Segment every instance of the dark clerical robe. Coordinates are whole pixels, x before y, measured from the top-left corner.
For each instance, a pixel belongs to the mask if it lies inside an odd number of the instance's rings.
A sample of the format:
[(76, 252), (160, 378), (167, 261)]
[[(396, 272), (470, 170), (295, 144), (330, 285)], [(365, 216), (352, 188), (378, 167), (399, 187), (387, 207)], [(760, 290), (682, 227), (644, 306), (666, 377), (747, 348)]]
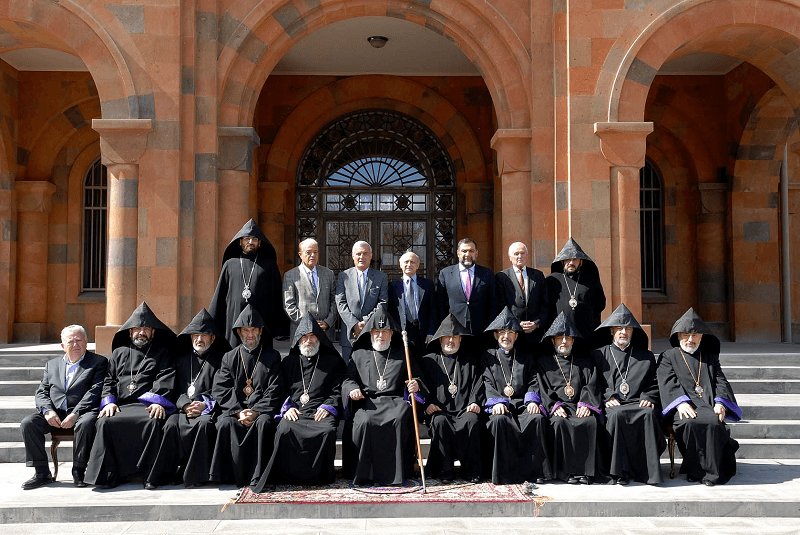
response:
[[(266, 466), (272, 452), (276, 424), (275, 417), (278, 413), (285, 393), (280, 371), (280, 355), (276, 350), (265, 348), (262, 343), (251, 352), (242, 344), (225, 354), (214, 381), (212, 396), (221, 410), (217, 422), (217, 436), (210, 471), (210, 481), (226, 483), (233, 482), (240, 487), (255, 484)], [(238, 414), (245, 409), (256, 411), (259, 415), (249, 428), (238, 421)], [(253, 390), (249, 397), (243, 392), (250, 377)]]
[[(557, 479), (566, 480), (571, 476), (585, 476), (590, 478), (598, 475), (598, 420), (601, 416), (600, 405), (600, 396), (596, 366), (590, 357), (576, 355), (565, 358), (550, 349), (539, 354), (537, 359), (538, 375), (541, 397), (549, 416), (552, 445), (550, 449), (553, 473)], [(579, 407), (586, 407), (591, 411), (589, 416), (582, 418), (576, 417), (576, 412)], [(559, 406), (565, 410), (568, 417), (564, 418), (552, 414)], [(574, 390), (572, 397), (568, 397), (565, 392), (568, 382)]]
[[(342, 396), (347, 397), (352, 390), (360, 389), (366, 399), (355, 401), (346, 398), (351, 418), (345, 427), (344, 448), (345, 475), (357, 484), (372, 483), (379, 485), (398, 485), (412, 475), (415, 451), (414, 425), (412, 409), (409, 404), (406, 383), (408, 379), (404, 350), (396, 335), (389, 350), (380, 353), (370, 348), (353, 350), (342, 387)], [(419, 384), (421, 390), (415, 394), (417, 401), (424, 403), (426, 395), (424, 384), (420, 381), (421, 373), (412, 359), (412, 374)], [(378, 390), (379, 370), (387, 385)], [(370, 336), (368, 331), (363, 336)]]
[[(481, 473), (480, 428), (480, 414), (465, 411), (469, 405), (474, 404), (481, 408), (485, 400), (481, 370), (476, 357), (467, 353), (458, 352), (452, 355), (445, 355), (441, 351), (427, 354), (422, 359), (421, 366), (426, 385), (429, 389), (428, 404), (435, 405), (442, 409), (427, 416), (431, 438), (430, 448), (426, 464), (426, 475), (448, 479), (453, 479), (454, 460), (459, 459), (462, 468), (461, 472), (464, 479), (468, 480), (480, 477)], [(455, 395), (449, 391), (451, 383), (456, 390)]]
[[(498, 347), (485, 352), (482, 357), (483, 371), (483, 381), (485, 389), (485, 411), (489, 416), (487, 428), (491, 437), (491, 450), (484, 453), (484, 468), (491, 466), (491, 476), (493, 484), (509, 484), (540, 479), (552, 479), (552, 470), (547, 448), (547, 425), (543, 409), (537, 414), (528, 414), (527, 403), (535, 403), (542, 409), (534, 358), (528, 353), (514, 349), (507, 353)], [(492, 408), (498, 404), (504, 404), (509, 410), (509, 415), (492, 414)], [(505, 392), (509, 378), (514, 393)]]
[(138, 473), (148, 476), (162, 437), (163, 418), (150, 418), (146, 408), (153, 403), (163, 406), (167, 415), (174, 413), (176, 408), (172, 400), (175, 377), (174, 366), (166, 348), (159, 343), (159, 335), (141, 349), (131, 345), (114, 348), (110, 358), (101, 396), (100, 410), (110, 403), (116, 404), (121, 411), (111, 416), (98, 418), (96, 426), (97, 430), (85, 476), (86, 483), (101, 485), (112, 483), (113, 479), (122, 480)]
[[(198, 355), (193, 349), (175, 358), (177, 403), (178, 412), (168, 417), (163, 429), (163, 437), (148, 481), (155, 485), (160, 485), (182, 479), (186, 488), (207, 482), (209, 478), (209, 470), (216, 434), (215, 422), (218, 409), (212, 394), (213, 381), (221, 362), (221, 355), (213, 345), (202, 355)], [(181, 408), (195, 401), (201, 401), (207, 406), (199, 417), (188, 418)], [(193, 392), (188, 392), (190, 385), (193, 385)]]
[[(624, 351), (613, 343), (592, 352), (592, 357), (598, 366), (602, 403), (613, 398), (620, 402), (619, 406), (605, 407), (605, 448), (608, 458), (603, 460), (611, 476), (617, 478), (626, 478), (629, 473), (635, 481), (651, 484), (661, 483), (660, 457), (666, 446), (664, 435), (660, 423), (661, 406), (656, 375), (657, 366), (653, 354), (648, 350), (628, 345)], [(650, 401), (655, 408), (640, 407), (640, 400)]]
[[(588, 339), (592, 336), (595, 329), (600, 323), (601, 314), (606, 305), (606, 299), (596, 267), (584, 260), (588, 264), (576, 273), (571, 275), (566, 275), (562, 272), (553, 272), (547, 278), (551, 320), (562, 312), (574, 323), (583, 338)], [(577, 301), (576, 307), (573, 309), (569, 302), (572, 297)]]
[[(289, 394), (280, 411), (280, 420), (276, 430), (273, 453), (254, 491), (261, 492), (267, 484), (281, 483), (304, 484), (326, 484), (335, 481), (336, 428), (342, 411), (341, 398), (341, 385), (346, 368), (343, 358), (331, 347), (322, 344), (318, 353), (310, 358), (304, 357), (295, 349), (280, 363), (284, 382), (288, 386)], [(282, 415), (293, 406), (302, 412), (297, 421), (290, 421)], [(314, 416), (320, 406), (330, 414), (320, 421), (315, 421)], [(304, 384), (307, 389), (308, 401), (303, 404)]]
[[(672, 424), (682, 459), (680, 471), (691, 478), (717, 484), (726, 483), (736, 472), (735, 452), (739, 445), (730, 435), (730, 430), (713, 411), (714, 404), (719, 403), (725, 407), (727, 418), (737, 422), (741, 417), (741, 410), (736, 402), (733, 391), (720, 366), (719, 355), (716, 351), (704, 351), (702, 342), (700, 348), (692, 354), (675, 347), (664, 352), (659, 356), (658, 380), (661, 399), (665, 407), (662, 412), (666, 424)], [(680, 419), (675, 409), (683, 402), (688, 402), (697, 413), (697, 417)], [(699, 385), (703, 389), (702, 396), (695, 393), (695, 381), (692, 375), (697, 376), (699, 367)]]

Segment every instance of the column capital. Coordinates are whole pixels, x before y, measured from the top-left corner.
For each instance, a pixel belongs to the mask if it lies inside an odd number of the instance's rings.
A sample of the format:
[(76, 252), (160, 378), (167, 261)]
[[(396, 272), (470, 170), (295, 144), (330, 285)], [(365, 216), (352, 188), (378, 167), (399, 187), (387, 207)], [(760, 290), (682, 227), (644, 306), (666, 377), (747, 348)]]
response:
[(219, 170), (234, 170), (251, 172), (253, 167), (253, 150), (260, 145), (260, 139), (253, 127), (218, 127), (219, 155)]
[(17, 196), (17, 212), (37, 212), (50, 213), (52, 208), (52, 195), (56, 191), (56, 187), (53, 183), (46, 181), (17, 181), (14, 186)]
[(490, 147), (495, 150), (497, 154), (498, 173), (501, 176), (506, 173), (513, 172), (531, 172), (531, 151), (532, 129), (498, 129), (490, 140)]
[(92, 128), (100, 134), (101, 140), (101, 147), (102, 163), (107, 166), (115, 164), (137, 164), (147, 146), (148, 133), (152, 130), (152, 119), (92, 119)]
[(600, 139), (601, 152), (612, 166), (642, 168), (644, 164), (646, 149), (646, 138), (653, 130), (653, 122), (599, 122), (594, 124), (594, 132)]

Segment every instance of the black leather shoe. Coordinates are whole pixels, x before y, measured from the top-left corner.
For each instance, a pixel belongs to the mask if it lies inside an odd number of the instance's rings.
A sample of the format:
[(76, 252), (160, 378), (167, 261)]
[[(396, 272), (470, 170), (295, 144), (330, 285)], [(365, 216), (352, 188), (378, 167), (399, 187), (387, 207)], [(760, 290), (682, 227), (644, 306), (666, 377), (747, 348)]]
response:
[(623, 476), (624, 477), (618, 478), (617, 477), (616, 484), (625, 486), (629, 484), (629, 480), (628, 478)]
[(26, 481), (22, 485), (22, 489), (27, 490), (31, 490), (52, 483), (53, 481), (51, 473), (49, 471), (41, 474), (37, 472), (32, 478)]
[(702, 479), (702, 484), (706, 486), (711, 487), (715, 486), (715, 483), (706, 479)]
[(701, 478), (692, 476), (691, 475), (687, 475), (686, 480), (687, 482), (692, 483), (696, 483), (701, 481)]
[(579, 484), (580, 482), (578, 477), (574, 476), (569, 476), (569, 477), (566, 482), (566, 483), (571, 484)]
[(480, 476), (473, 476), (475, 477), (471, 477), (469, 480), (470, 483), (477, 484), (481, 482), (482, 481)]
[(155, 490), (159, 487), (151, 482), (145, 481), (143, 483), (143, 488), (146, 490)]
[(100, 489), (112, 489), (117, 487), (120, 483), (119, 479), (115, 476), (110, 476), (106, 481), (106, 482), (101, 484), (97, 484), (96, 487)]
[(578, 476), (577, 479), (579, 483), (585, 485), (589, 485), (590, 483), (588, 476)]
[(538, 485), (546, 484), (547, 480), (543, 478), (536, 478), (535, 483)]
[(74, 486), (78, 488), (88, 487), (84, 480), (85, 471), (81, 469), (73, 468), (72, 470), (73, 482)]

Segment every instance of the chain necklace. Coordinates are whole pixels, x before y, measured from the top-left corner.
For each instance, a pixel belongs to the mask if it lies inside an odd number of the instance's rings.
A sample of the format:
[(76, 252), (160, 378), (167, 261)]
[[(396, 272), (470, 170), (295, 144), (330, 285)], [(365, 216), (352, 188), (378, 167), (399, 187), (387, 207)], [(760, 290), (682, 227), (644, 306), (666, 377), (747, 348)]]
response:
[(143, 358), (135, 377), (134, 378), (133, 371), (133, 362), (132, 347), (129, 353), (131, 364), (131, 379), (130, 384), (126, 387), (131, 393), (137, 388), (136, 383), (142, 368), (152, 347), (152, 343), (149, 342), (150, 344)]
[(457, 376), (457, 372), (458, 362), (456, 358), (454, 358), (454, 367), (452, 379), (447, 369), (445, 362), (443, 358), (443, 354), (440, 354), (441, 363), (447, 377), (449, 384), (448, 391), (452, 397), (456, 396), (458, 389), (455, 383), (455, 379)]
[(572, 291), (569, 286), (568, 279), (570, 278), (566, 272), (564, 274), (564, 278), (570, 298), (568, 302), (570, 306), (573, 310), (577, 308), (578, 304), (576, 297), (581, 272), (579, 271), (577, 276), (575, 289), (576, 290)]
[(242, 293), (242, 297), (247, 300), (252, 296), (252, 292), (250, 289), (250, 283), (252, 280), (254, 269), (258, 258), (258, 254), (256, 254), (249, 276), (246, 280), (245, 277), (242, 257), (239, 258), (242, 275), (244, 286)]
[(699, 361), (698, 372), (696, 378), (694, 373), (689, 365), (684, 353), (679, 346), (679, 350), (688, 369), (695, 383), (695, 387), (694, 390), (697, 395), (702, 398), (704, 391), (703, 387), (700, 384), (700, 380), (702, 365), (702, 354), (700, 354)]
[(563, 370), (556, 354), (554, 354), (554, 358), (558, 366), (562, 376), (566, 382), (566, 386), (564, 388), (564, 393), (570, 400), (575, 394), (575, 389), (571, 385), (571, 381), (573, 370), (573, 354), (570, 354), (570, 374), (568, 380)]
[(378, 392), (387, 388), (387, 382), (385, 378), (386, 370), (388, 366), (389, 358), (389, 353), (391, 348), (390, 347), (387, 349), (386, 364), (385, 362), (383, 373), (380, 373), (379, 371), (376, 351), (373, 348), (373, 356), (375, 363), (376, 369), (379, 377), (376, 386)]
[(316, 361), (309, 381), (308, 388), (306, 388), (304, 374), (303, 366), (302, 361), (303, 357), (301, 354), (299, 361), (302, 382), (303, 384), (303, 393), (300, 397), (301, 406), (303, 406), (309, 402), (310, 400), (309, 390), (313, 382), (313, 381), (319, 360), (319, 352), (317, 355), (318, 357)]
[[(193, 399), (196, 392), (195, 383), (199, 377), (207, 361), (201, 357), (202, 363), (197, 375), (192, 379), (188, 388), (187, 389), (187, 396), (191, 399)], [(193, 355), (190, 355), (190, 378), (192, 377), (193, 371)]]
[(625, 359), (627, 362), (626, 370), (624, 376), (615, 358), (613, 348), (611, 348), (611, 355), (617, 369), (622, 379), (619, 390), (623, 398), (627, 398), (627, 397), (630, 392), (630, 387), (627, 381), (627, 377), (629, 370), (631, 355), (626, 354)]
[(241, 346), (239, 349), (239, 353), (245, 375), (246, 379), (246, 385), (243, 390), (247, 400), (254, 391), (252, 384), (252, 378), (254, 375), (263, 347), (264, 346), (259, 346), (259, 353), (255, 360), (255, 362), (251, 373), (248, 375), (247, 371), (243, 356), (242, 350)]
[(513, 349), (508, 353), (511, 354), (511, 360), (510, 373), (511, 379), (507, 378), (500, 354), (499, 350), (496, 351), (496, 356), (500, 365), (501, 371), (506, 385), (503, 390), (503, 392), (507, 397), (511, 398), (514, 394), (514, 389), (512, 385), (515, 360), (515, 354)]

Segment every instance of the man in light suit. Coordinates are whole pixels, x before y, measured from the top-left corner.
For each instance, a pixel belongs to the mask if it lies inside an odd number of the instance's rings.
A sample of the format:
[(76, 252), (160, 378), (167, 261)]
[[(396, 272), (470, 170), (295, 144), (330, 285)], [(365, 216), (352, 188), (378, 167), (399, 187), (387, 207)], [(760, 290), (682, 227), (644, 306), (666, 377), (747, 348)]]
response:
[(418, 255), (409, 250), (400, 257), (399, 263), (403, 276), (399, 279), (392, 281), (389, 286), (389, 312), (399, 323), (402, 329), (407, 331), (410, 343), (413, 344), (413, 352), (418, 357), (425, 353), (425, 347), (437, 330), (438, 324), (438, 311), (434, 296), (434, 283), (429, 279), (416, 275), (417, 271), (420, 265), (420, 260)]
[(318, 265), (319, 256), (318, 243), (310, 237), (299, 244), (299, 254), (302, 264), (286, 272), (283, 281), (283, 307), (290, 320), (290, 340), (294, 340), (294, 334), (301, 318), (310, 312), (316, 318), (322, 318), (317, 321), (320, 328), (332, 339), (333, 327), (337, 317), (337, 309), (335, 305), (336, 282), (334, 274), (330, 269)]
[(521, 341), (524, 348), (532, 351), (542, 337), (543, 331), (539, 332), (547, 321), (549, 303), (544, 274), (539, 270), (526, 266), (529, 254), (527, 246), (521, 242), (514, 242), (507, 251), (512, 266), (496, 274), (496, 280), (500, 306), (507, 306), (520, 323), (524, 333)]
[(436, 291), (439, 304), (439, 316), (444, 317), (450, 312), (475, 336), (482, 336), (483, 332), (497, 314), (497, 301), (495, 276), (491, 269), (474, 264), (478, 257), (477, 244), (470, 238), (464, 238), (458, 242), (457, 255), (460, 263), (442, 269), (439, 274)]
[(43, 378), (35, 394), (37, 412), (23, 419), (20, 428), (26, 451), (26, 466), (35, 467), (35, 475), (21, 486), (24, 490), (30, 490), (53, 482), (48, 465), (44, 435), (55, 429), (74, 429), (74, 456), (72, 473), (75, 487), (85, 487), (84, 475), (93, 441), (101, 390), (108, 363), (107, 358), (86, 350), (87, 339), (85, 329), (79, 325), (71, 325), (62, 329), (61, 338), (65, 355), (50, 360), (46, 364)]
[(342, 350), (342, 355), (347, 361), (352, 350), (352, 343), (360, 334), (367, 318), (375, 309), (379, 303), (387, 303), (388, 297), (388, 278), (384, 273), (369, 268), (372, 257), (371, 245), (364, 241), (358, 241), (353, 245), (352, 252), (354, 267), (340, 273), (337, 282), (335, 298), (339, 314), (342, 320), (341, 342)]

